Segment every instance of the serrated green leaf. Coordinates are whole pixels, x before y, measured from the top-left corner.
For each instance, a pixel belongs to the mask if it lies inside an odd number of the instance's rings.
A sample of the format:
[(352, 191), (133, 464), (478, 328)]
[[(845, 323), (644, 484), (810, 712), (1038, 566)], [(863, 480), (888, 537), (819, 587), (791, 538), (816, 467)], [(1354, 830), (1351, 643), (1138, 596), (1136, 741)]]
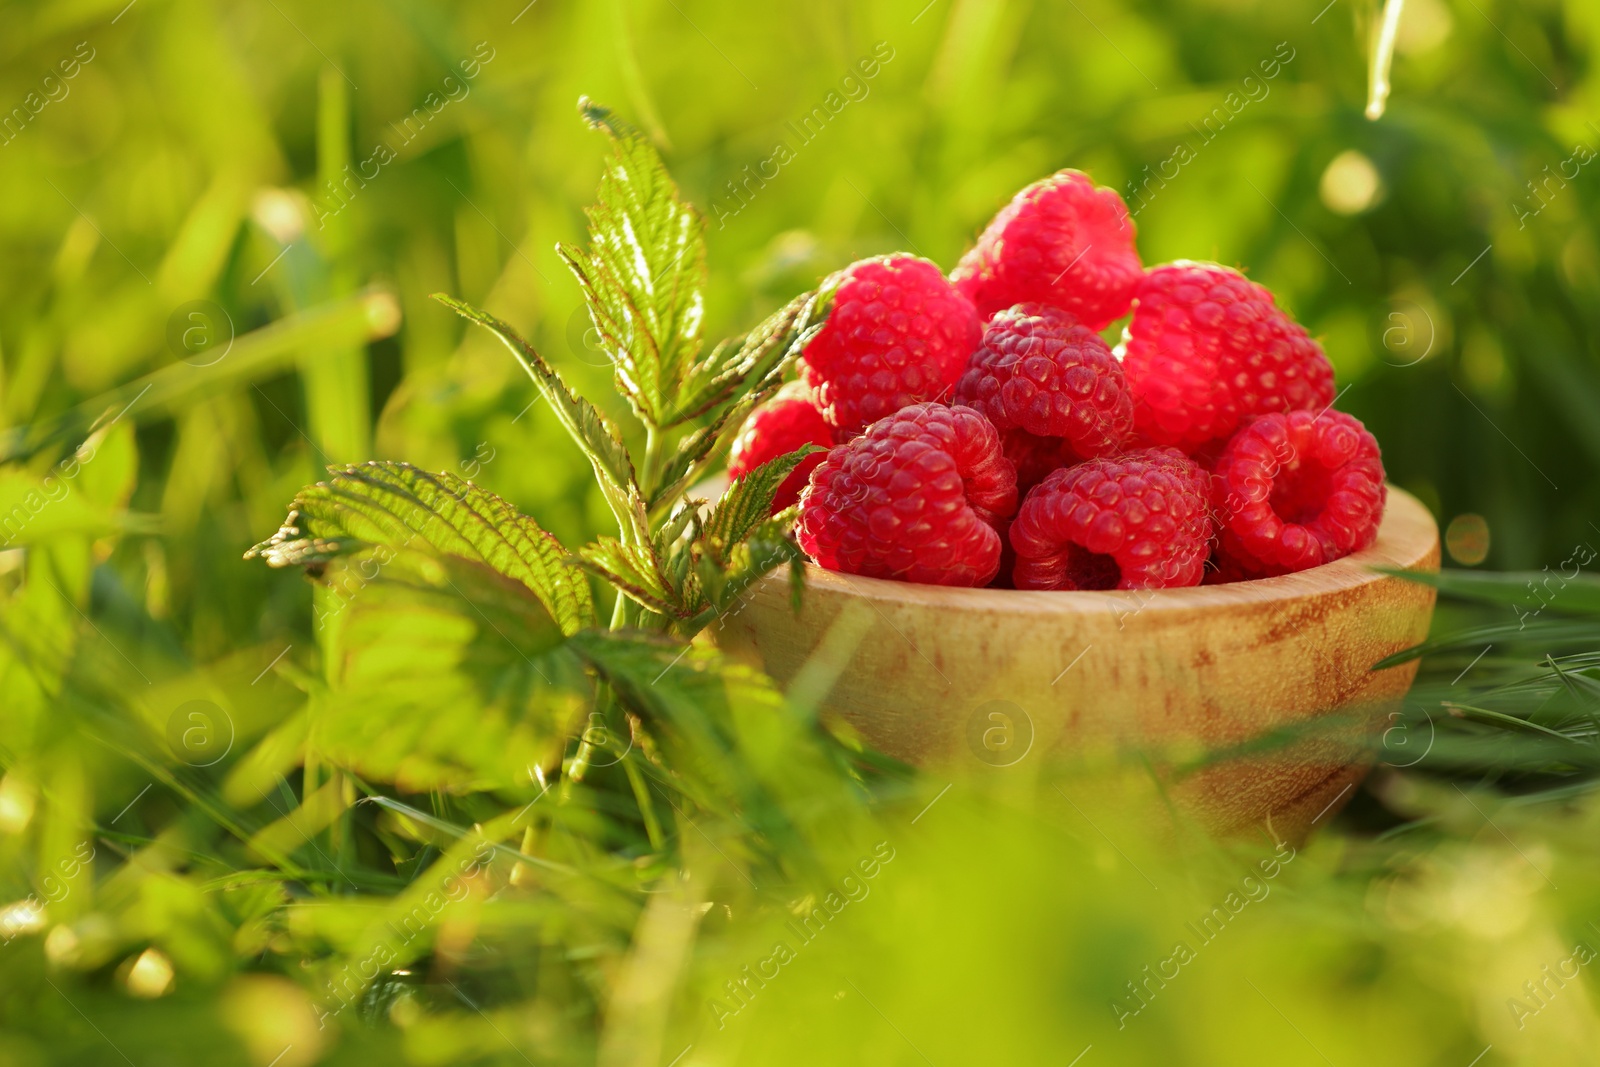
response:
[(657, 429), (675, 424), (679, 388), (687, 368), (699, 352), (704, 313), (705, 263), (704, 219), (679, 197), (676, 187), (654, 147), (643, 136), (604, 109), (585, 104), (585, 118), (612, 137), (613, 153), (602, 176), (597, 204), (588, 210), (590, 247), (586, 250), (564, 245), (558, 251), (580, 282), (594, 325), (614, 363), (618, 385), (642, 420)]
[(689, 549), (709, 503), (701, 498), (681, 499), (666, 519), (662, 521), (654, 536), (657, 555), (663, 571), (674, 586), (684, 592), (684, 602), (698, 606), (699, 602), (694, 592), (694, 583), (690, 576), (692, 554)]
[(578, 555), (581, 565), (648, 609), (672, 618), (683, 618), (692, 613), (684, 604), (681, 595), (663, 571), (652, 545), (630, 545), (609, 537), (604, 537), (580, 549)]
[(510, 326), (492, 315), (442, 293), (435, 293), (434, 298), (462, 316), (490, 330), (516, 357), (593, 467), (600, 487), (626, 539), (634, 543), (648, 536), (648, 530), (639, 528), (633, 498), (639, 494), (634, 466), (618, 431), (602, 413), (586, 400), (574, 393), (537, 351)]
[[(697, 586), (694, 591), (709, 605), (680, 629), (691, 634), (742, 609), (743, 602), (750, 588), (765, 575), (783, 565), (803, 560), (804, 556), (792, 535), (794, 510), (788, 510), (759, 524), (731, 549), (726, 560), (720, 563), (702, 557), (697, 566)], [(706, 578), (708, 568), (715, 568), (715, 577), (708, 582)]]
[(660, 525), (653, 536), (658, 555), (666, 559), (673, 551), (680, 540), (701, 515), (702, 510), (707, 506), (707, 502), (696, 497), (679, 500), (672, 511)]
[(652, 512), (666, 502), (673, 501), (687, 488), (704, 477), (718, 460), (740, 428), (752, 404), (726, 407), (713, 422), (692, 432), (683, 438), (674, 454), (662, 467), (658, 484), (646, 502)]
[[(825, 288), (799, 295), (760, 324), (738, 343), (719, 344), (689, 374), (679, 401), (678, 421), (698, 418), (726, 403), (739, 403), (745, 412), (778, 388), (784, 376), (804, 348), (825, 323), (833, 298), (833, 289)], [(742, 413), (734, 425), (743, 419)]]
[(385, 551), (424, 549), (478, 563), (527, 587), (567, 634), (594, 623), (595, 615), (588, 584), (557, 540), (501, 498), (450, 473), (430, 474), (405, 463), (371, 462), (332, 471), (332, 478), (301, 490), (291, 505), (290, 519), (273, 537), (249, 550), (245, 558), (261, 558), (274, 567), (317, 564), (374, 546)]
[(310, 744), (323, 756), (374, 780), (395, 783), (408, 790), (502, 787), (528, 779), (527, 767), (557, 759), (571, 725), (580, 716), (588, 688), (574, 662), (560, 651), (564, 635), (528, 587), (476, 560), (409, 549), (391, 551), (369, 548), (333, 560), (321, 578), (335, 595), (324, 599), (325, 611), (341, 613), (343, 656), (333, 673), (331, 691), (318, 699)]
[(807, 293), (773, 315), (739, 345), (727, 341), (713, 352), (699, 372), (704, 376), (690, 385), (689, 418), (716, 411), (713, 421), (685, 437), (664, 467), (647, 504), (652, 511), (681, 493), (684, 488), (703, 479), (722, 458), (753, 408), (775, 394), (789, 368), (821, 326), (827, 304), (814, 293)]
[(730, 484), (710, 514), (698, 542), (703, 551), (720, 561), (726, 560), (728, 551), (748, 538), (754, 530), (771, 519), (773, 498), (782, 483), (806, 457), (821, 450), (820, 446), (808, 444), (794, 451), (768, 461)]
[(690, 542), (676, 546), (667, 558), (665, 570), (677, 579), (689, 619), (679, 630), (692, 635), (718, 616), (728, 613), (756, 580), (776, 567), (800, 557), (800, 550), (791, 535), (794, 519), (793, 508), (776, 517), (771, 514), (772, 500), (779, 486), (817, 446), (807, 445), (785, 456), (775, 458), (729, 485), (716, 505), (691, 524)]

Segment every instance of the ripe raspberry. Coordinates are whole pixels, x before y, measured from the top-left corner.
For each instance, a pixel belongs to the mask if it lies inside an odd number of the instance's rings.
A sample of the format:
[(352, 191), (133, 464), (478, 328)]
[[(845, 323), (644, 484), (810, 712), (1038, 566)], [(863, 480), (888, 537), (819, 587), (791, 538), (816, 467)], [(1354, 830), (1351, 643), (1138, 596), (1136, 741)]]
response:
[[(1119, 363), (1103, 340), (1064, 312), (1039, 304), (1021, 304), (997, 314), (985, 327), (983, 344), (973, 355), (955, 391), (955, 402), (981, 410), (1007, 439), (1007, 453), (1019, 467), (1019, 484), (1034, 484), (1057, 466), (1117, 452), (1133, 427), (1132, 401)], [(1060, 439), (1054, 446), (1038, 439)], [(1043, 471), (1036, 470), (1041, 462), (1051, 462)]]
[(1202, 585), (1216, 585), (1256, 579), (1266, 576), (1244, 562), (1223, 552), (1220, 547), (1214, 545), (1211, 556), (1207, 563)]
[(1068, 442), (1062, 438), (1036, 436), (1023, 430), (1013, 429), (1002, 434), (1002, 448), (1006, 457), (1016, 467), (1019, 496), (1025, 496), (1027, 492), (1055, 470), (1081, 462), (1082, 458), (1076, 455)]
[(1258, 416), (1235, 435), (1217, 461), (1212, 500), (1222, 532), (1219, 548), (1220, 570), (1230, 565), (1241, 573), (1267, 575), (1288, 573), (1327, 563), (1370, 546), (1375, 540), (1386, 497), (1385, 476), (1377, 443), (1354, 416), (1331, 410), (1318, 414), (1301, 411)]
[[(771, 399), (756, 407), (747, 418), (732, 446), (728, 468), (730, 479), (738, 479), (770, 460), (786, 455), (808, 444), (826, 447), (833, 443), (832, 431), (817, 408), (809, 390), (799, 381), (784, 385)], [(813, 469), (822, 462), (824, 453), (819, 451), (806, 456), (779, 486), (774, 496), (772, 510), (774, 514), (796, 503)]]
[(1141, 449), (1116, 458), (1099, 458), (1053, 473), (1027, 496), (1010, 528), (1010, 541), (1018, 556), (1013, 576), (1017, 589), (1135, 589), (1192, 586), (1201, 584), (1211, 531), (1206, 476), (1194, 463), (1175, 449)]
[(1096, 187), (1088, 176), (1076, 170), (1064, 170), (1023, 188), (994, 218), (951, 275), (957, 287), (970, 298), (983, 318), (1021, 302), (1040, 302), (1066, 310), (1091, 329), (1099, 330), (1126, 313), (1143, 270), (1134, 244), (1135, 229), (1122, 199), (1111, 189)]
[(947, 398), (981, 337), (981, 327), (969, 300), (956, 291), (932, 262), (909, 255), (898, 254), (859, 261), (833, 276), (840, 283), (826, 324), (803, 352), (802, 378), (815, 390), (820, 410), (841, 439), (914, 402)]
[(1212, 439), (1229, 437), (1243, 417), (1289, 410), (1321, 410), (1334, 400), (1333, 371), (1320, 346), (1285, 312), (1276, 306), (1271, 292), (1228, 267), (1183, 261), (1151, 269), (1137, 289), (1132, 318), (1125, 331), (1122, 351), (1124, 368), (1135, 400), (1135, 424), (1140, 437), (1153, 443), (1177, 445), (1191, 451)]
[(798, 533), (799, 545), (824, 568), (856, 574), (940, 585), (983, 586), (995, 576), (1000, 563), (1001, 539), (997, 529), (1016, 509), (1016, 475), (1001, 451), (999, 434), (979, 412), (920, 402), (875, 423), (863, 434), (832, 449), (814, 472), (801, 500)]

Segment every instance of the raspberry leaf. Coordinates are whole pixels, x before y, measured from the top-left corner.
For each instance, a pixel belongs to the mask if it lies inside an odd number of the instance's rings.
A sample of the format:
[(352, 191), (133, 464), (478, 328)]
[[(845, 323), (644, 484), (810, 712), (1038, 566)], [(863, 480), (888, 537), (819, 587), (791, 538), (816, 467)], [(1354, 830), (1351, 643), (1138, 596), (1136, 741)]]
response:
[(673, 547), (700, 518), (707, 501), (697, 497), (689, 497), (680, 500), (662, 523), (656, 528), (653, 539), (658, 557), (664, 560), (670, 559), (673, 554)]
[(640, 522), (641, 509), (635, 505), (639, 490), (632, 460), (617, 430), (605, 416), (587, 400), (577, 395), (535, 349), (510, 326), (494, 316), (444, 294), (434, 294), (434, 298), (464, 317), (490, 330), (516, 357), (594, 468), (600, 488), (619, 524), (623, 537), (631, 543), (642, 543), (648, 540), (648, 524)]
[(702, 611), (682, 629), (692, 634), (718, 620), (743, 610), (745, 593), (758, 579), (786, 563), (792, 566), (801, 562), (804, 557), (792, 534), (796, 510), (792, 508), (761, 522), (740, 541), (729, 549), (724, 559), (716, 561), (704, 554), (696, 560), (696, 578), (701, 591)]
[(675, 503), (686, 489), (704, 478), (725, 451), (748, 411), (741, 406), (727, 409), (711, 423), (687, 435), (681, 440), (675, 453), (663, 465), (658, 486), (648, 497), (647, 506), (653, 512), (665, 504)]
[(499, 497), (449, 473), (430, 474), (403, 462), (371, 462), (362, 465), (331, 469), (332, 478), (303, 489), (292, 503), (288, 521), (273, 537), (249, 550), (245, 558), (261, 558), (272, 566), (320, 566), (344, 556), (380, 553), (379, 570), (386, 570), (388, 562), (380, 557), (401, 552), (422, 553), (476, 564), (521, 585), (568, 635), (596, 621), (589, 586), (558, 541)]
[(614, 363), (617, 385), (646, 424), (657, 429), (680, 423), (678, 395), (686, 370), (700, 351), (706, 280), (704, 218), (683, 200), (654, 147), (637, 130), (615, 118), (607, 109), (581, 100), (583, 118), (612, 137), (612, 154), (601, 179), (597, 203), (588, 210), (590, 247), (586, 250), (563, 244), (557, 249), (580, 283), (596, 330)]
[(327, 688), (312, 689), (318, 754), (373, 780), (395, 783), (408, 790), (503, 788), (523, 777), (527, 766), (555, 761), (589, 690), (578, 664), (561, 647), (569, 636), (596, 623), (588, 582), (559, 543), (502, 499), (450, 474), (432, 475), (402, 463), (373, 463), (333, 470), (329, 479), (301, 490), (279, 532), (246, 554), (276, 567), (303, 566), (330, 594), (318, 598), (317, 629), (336, 622), (339, 639)]
[(694, 504), (683, 502), (658, 530), (650, 546), (627, 545), (605, 537), (579, 551), (580, 564), (650, 610), (678, 623), (681, 631), (691, 636), (730, 608), (757, 579), (779, 565), (800, 558), (799, 549), (789, 534), (794, 518), (793, 509), (778, 516), (771, 516), (772, 499), (781, 483), (816, 446), (811, 445), (770, 461), (732, 483), (703, 520)]
[[(780, 565), (799, 557), (799, 548), (788, 534), (795, 518), (793, 509), (779, 516), (771, 515), (772, 501), (780, 485), (806, 456), (819, 449), (812, 444), (772, 460), (733, 482), (703, 519), (698, 518), (699, 509), (680, 505), (656, 540), (657, 555), (666, 559), (661, 568), (683, 591), (678, 599), (677, 618), (688, 621), (679, 628), (691, 636), (726, 611), (758, 578)], [(684, 532), (691, 534), (685, 544), (678, 540)]]
[(726, 562), (733, 547), (745, 541), (759, 527), (771, 518), (773, 500), (780, 485), (807, 456), (823, 449), (816, 445), (807, 445), (790, 453), (773, 459), (731, 483), (711, 513), (697, 542), (700, 552), (720, 562)]
[(332, 562), (322, 578), (337, 595), (332, 612), (339, 613), (341, 655), (336, 659), (329, 689), (312, 695), (318, 753), (375, 780), (398, 783), (405, 790), (503, 788), (527, 779), (527, 766), (551, 764), (560, 752), (588, 688), (570, 655), (562, 651), (563, 631), (522, 584), (479, 562), (458, 556), (372, 547)]
[(742, 340), (721, 343), (694, 372), (685, 393), (690, 410), (686, 417), (696, 418), (717, 410), (712, 422), (682, 438), (674, 455), (664, 463), (658, 483), (647, 502), (651, 510), (674, 499), (687, 486), (701, 480), (720, 459), (750, 412), (760, 403), (770, 398), (782, 383), (783, 376), (825, 321), (830, 293), (818, 292), (806, 293), (775, 313)]
[(688, 617), (694, 612), (684, 603), (682, 594), (674, 585), (663, 570), (653, 545), (642, 546), (626, 544), (614, 538), (603, 537), (579, 550), (578, 557), (582, 566), (594, 573), (646, 608), (661, 615), (679, 619)]
[(744, 338), (722, 342), (691, 369), (682, 394), (679, 420), (697, 418), (732, 400), (752, 407), (780, 385), (783, 376), (807, 344), (824, 325), (838, 283), (834, 282), (798, 297), (768, 317)]

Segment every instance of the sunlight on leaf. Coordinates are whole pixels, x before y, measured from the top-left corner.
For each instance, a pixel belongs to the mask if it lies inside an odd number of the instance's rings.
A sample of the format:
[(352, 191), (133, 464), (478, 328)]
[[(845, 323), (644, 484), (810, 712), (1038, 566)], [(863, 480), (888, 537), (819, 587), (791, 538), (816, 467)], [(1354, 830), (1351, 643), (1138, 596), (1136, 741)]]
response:
[(335, 470), (330, 480), (303, 489), (290, 506), (290, 518), (274, 537), (252, 548), (245, 558), (262, 558), (272, 566), (323, 563), (342, 553), (379, 546), (365, 565), (373, 573), (363, 575), (368, 581), (377, 576), (389, 549), (431, 550), (479, 562), (531, 589), (567, 634), (594, 623), (594, 609), (588, 584), (573, 567), (564, 548), (530, 518), (520, 514), (504, 500), (450, 473), (430, 474), (404, 463), (371, 462)]

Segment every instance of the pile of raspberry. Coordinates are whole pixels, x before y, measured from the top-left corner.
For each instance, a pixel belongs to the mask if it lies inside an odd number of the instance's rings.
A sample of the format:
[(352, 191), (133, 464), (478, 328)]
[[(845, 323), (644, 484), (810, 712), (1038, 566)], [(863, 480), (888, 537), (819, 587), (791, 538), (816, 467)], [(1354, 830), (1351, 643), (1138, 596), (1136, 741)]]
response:
[[(807, 445), (819, 445), (779, 487), (774, 512), (798, 505), (796, 532), (802, 549), (824, 569), (929, 584), (1056, 590), (1149, 589), (1250, 580), (1317, 567), (1372, 545), (1385, 504), (1385, 477), (1376, 440), (1353, 416), (1333, 410), (1334, 372), (1320, 345), (1261, 287), (1230, 267), (1185, 260), (1145, 269), (1135, 248), (1135, 228), (1119, 195), (1068, 169), (1026, 187), (999, 212), (947, 279), (937, 264), (904, 253), (854, 263), (829, 280), (836, 293), (828, 320), (802, 353), (800, 378), (751, 415), (734, 446), (730, 472), (736, 478)], [(1101, 333), (1121, 320), (1121, 343), (1113, 350)]]

